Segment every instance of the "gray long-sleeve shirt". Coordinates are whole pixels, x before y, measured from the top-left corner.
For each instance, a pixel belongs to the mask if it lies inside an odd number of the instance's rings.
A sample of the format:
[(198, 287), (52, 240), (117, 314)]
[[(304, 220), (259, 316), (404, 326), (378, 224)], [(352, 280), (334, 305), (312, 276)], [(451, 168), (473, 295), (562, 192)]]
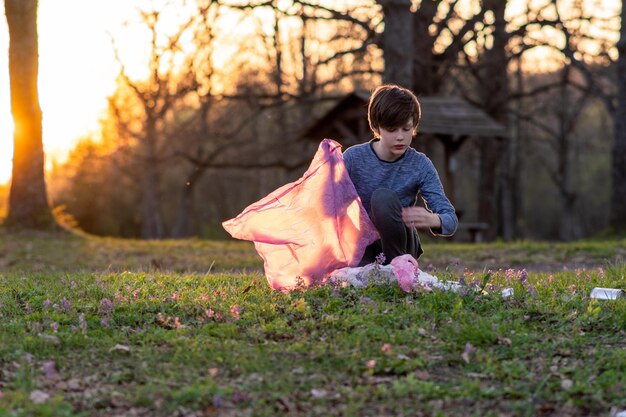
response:
[(403, 207), (415, 206), (418, 194), (421, 195), (428, 209), (437, 214), (441, 220), (441, 230), (430, 230), (436, 235), (450, 236), (456, 231), (458, 220), (454, 208), (446, 196), (437, 172), (431, 160), (424, 154), (409, 147), (403, 155), (395, 161), (390, 162), (379, 159), (371, 145), (376, 139), (369, 142), (353, 146), (347, 149), (343, 155), (348, 173), (369, 215), (371, 195), (376, 189), (385, 188), (393, 190), (399, 197)]

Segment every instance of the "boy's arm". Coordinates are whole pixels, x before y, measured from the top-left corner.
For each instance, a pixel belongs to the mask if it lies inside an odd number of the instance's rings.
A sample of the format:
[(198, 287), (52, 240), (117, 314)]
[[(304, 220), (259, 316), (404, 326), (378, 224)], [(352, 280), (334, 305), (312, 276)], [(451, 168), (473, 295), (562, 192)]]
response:
[(433, 235), (450, 236), (454, 234), (458, 225), (458, 220), (454, 208), (446, 196), (438, 174), (430, 159), (426, 158), (424, 166), (424, 172), (423, 180), (420, 187), (421, 196), (426, 204), (427, 208), (439, 217), (440, 222), (440, 227), (431, 227), (431, 232)]

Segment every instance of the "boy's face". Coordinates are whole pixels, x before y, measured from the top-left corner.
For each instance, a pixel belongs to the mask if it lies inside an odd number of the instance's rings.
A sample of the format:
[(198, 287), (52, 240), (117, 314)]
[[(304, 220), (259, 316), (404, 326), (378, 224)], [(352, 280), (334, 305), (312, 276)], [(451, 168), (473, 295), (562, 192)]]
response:
[(391, 128), (386, 128), (380, 127), (379, 130), (380, 144), (379, 148), (382, 154), (383, 159), (390, 160), (395, 160), (402, 156), (407, 149), (411, 144), (414, 132), (413, 121), (411, 117), (405, 124), (399, 127)]

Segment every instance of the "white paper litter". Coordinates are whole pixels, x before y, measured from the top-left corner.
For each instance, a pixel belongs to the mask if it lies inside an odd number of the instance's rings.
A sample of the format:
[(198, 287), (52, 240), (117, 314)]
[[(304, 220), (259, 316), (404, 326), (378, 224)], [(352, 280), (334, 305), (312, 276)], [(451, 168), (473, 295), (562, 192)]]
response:
[(513, 288), (506, 288), (502, 290), (502, 297), (505, 298), (509, 298), (513, 296), (514, 295), (514, 291)]
[(623, 290), (619, 289), (607, 288), (596, 287), (591, 290), (590, 298), (594, 299), (607, 300), (615, 300), (619, 298), (625, 298), (626, 294)]
[[(334, 285), (350, 285), (360, 289), (366, 286), (371, 282), (378, 284), (389, 284), (397, 281), (391, 265), (381, 265), (373, 263), (362, 267), (349, 267), (343, 268), (333, 271), (329, 277), (328, 282)], [(460, 284), (451, 281), (441, 282), (438, 278), (423, 271), (419, 270), (416, 275), (415, 283), (428, 286), (434, 288), (457, 291), (461, 288)]]
[[(372, 263), (362, 267), (348, 267), (339, 269), (332, 272), (329, 277), (327, 282), (332, 285), (343, 286), (352, 286), (356, 288), (362, 288), (371, 283), (382, 285), (387, 285), (397, 282), (392, 265), (383, 265)], [(418, 269), (415, 277), (413, 286), (418, 287), (448, 291), (459, 292), (463, 287), (468, 288), (458, 282), (452, 281), (441, 281), (436, 277)], [(513, 296), (514, 292), (513, 288), (504, 288), (501, 293), (502, 298), (508, 298)]]

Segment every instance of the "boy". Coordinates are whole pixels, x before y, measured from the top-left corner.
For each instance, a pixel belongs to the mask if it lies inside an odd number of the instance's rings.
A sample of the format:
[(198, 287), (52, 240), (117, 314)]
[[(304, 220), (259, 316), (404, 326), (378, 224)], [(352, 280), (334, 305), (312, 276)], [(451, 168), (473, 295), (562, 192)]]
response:
[[(458, 221), (454, 208), (445, 195), (435, 167), (427, 156), (410, 147), (412, 139), (416, 132), (421, 114), (418, 100), (412, 92), (396, 85), (382, 85), (373, 92), (368, 105), (368, 121), (375, 138), (368, 142), (347, 148), (343, 156), (348, 173), (366, 210), (379, 233), (380, 239), (368, 246), (360, 263), (361, 266), (371, 263), (382, 252), (387, 263), (399, 255), (410, 254), (417, 259), (423, 252), (416, 229), (430, 230), (433, 235), (452, 236), (456, 230)], [(428, 209), (415, 205), (418, 194), (422, 197)]]

